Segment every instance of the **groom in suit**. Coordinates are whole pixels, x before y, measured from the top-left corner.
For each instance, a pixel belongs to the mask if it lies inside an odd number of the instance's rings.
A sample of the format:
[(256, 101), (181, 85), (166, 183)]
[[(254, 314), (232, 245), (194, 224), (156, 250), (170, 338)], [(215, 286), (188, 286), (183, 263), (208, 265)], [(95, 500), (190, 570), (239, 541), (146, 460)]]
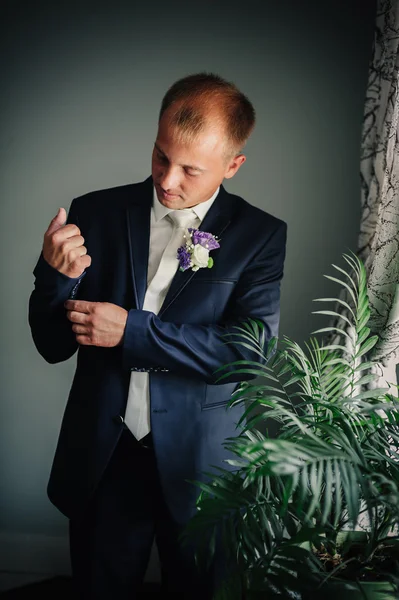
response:
[[(173, 598), (211, 598), (215, 579), (196, 570), (193, 554), (195, 549), (181, 543), (179, 535), (194, 512), (199, 489), (191, 481), (206, 480), (205, 473), (229, 458), (222, 441), (237, 434), (236, 426), (244, 408), (225, 408), (242, 377), (234, 374), (219, 382), (217, 369), (238, 360), (259, 359), (249, 348), (233, 343), (237, 325), (252, 317), (264, 322), (266, 343), (278, 334), (280, 290), (285, 256), (286, 223), (223, 189), (222, 180), (232, 178), (246, 160), (242, 150), (255, 125), (255, 112), (248, 98), (233, 84), (209, 72), (185, 77), (171, 86), (162, 101), (152, 159), (152, 175), (142, 182), (88, 193), (73, 200), (66, 221), (66, 211), (61, 207), (45, 232), (42, 250), (34, 271), (35, 282), (29, 303), (29, 321), (35, 346), (46, 361), (55, 363), (69, 359), (77, 350), (77, 364), (62, 423), (48, 485), (48, 494), (52, 503), (69, 519), (72, 573), (78, 599), (137, 599), (146, 570), (153, 541), (157, 544), (165, 589)], [(198, 235), (199, 245), (190, 248), (188, 227), (213, 235)], [(213, 268), (207, 268), (209, 258), (213, 258)]]

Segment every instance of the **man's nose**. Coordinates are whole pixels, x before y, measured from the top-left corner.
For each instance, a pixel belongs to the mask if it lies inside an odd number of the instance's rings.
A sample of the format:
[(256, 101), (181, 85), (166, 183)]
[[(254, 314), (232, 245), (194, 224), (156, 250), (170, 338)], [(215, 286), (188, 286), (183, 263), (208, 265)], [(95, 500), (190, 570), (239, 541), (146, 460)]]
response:
[(179, 189), (179, 174), (176, 168), (170, 167), (164, 167), (161, 173), (159, 183), (164, 190), (173, 192)]

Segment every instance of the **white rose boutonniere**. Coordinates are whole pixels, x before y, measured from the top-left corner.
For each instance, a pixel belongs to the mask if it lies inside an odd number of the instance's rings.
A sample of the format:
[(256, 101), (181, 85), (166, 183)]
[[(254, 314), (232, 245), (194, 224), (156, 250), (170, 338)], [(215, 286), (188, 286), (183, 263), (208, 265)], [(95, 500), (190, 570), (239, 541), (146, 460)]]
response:
[(188, 228), (184, 234), (185, 242), (183, 245), (178, 248), (177, 255), (181, 272), (191, 268), (194, 272), (202, 268), (211, 268), (213, 265), (213, 259), (208, 255), (211, 250), (221, 247), (216, 237), (210, 233), (193, 228)]

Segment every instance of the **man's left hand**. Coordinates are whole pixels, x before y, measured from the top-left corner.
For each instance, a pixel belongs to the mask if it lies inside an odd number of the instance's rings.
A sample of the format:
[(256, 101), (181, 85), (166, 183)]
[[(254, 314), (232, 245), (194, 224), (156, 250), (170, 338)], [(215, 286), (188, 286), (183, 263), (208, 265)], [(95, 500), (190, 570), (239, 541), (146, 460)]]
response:
[(73, 323), (72, 329), (76, 334), (76, 340), (79, 344), (84, 345), (107, 347), (114, 347), (120, 345), (122, 341), (126, 324), (128, 313), (125, 309), (114, 304), (105, 302), (92, 302), (76, 300), (67, 300), (64, 305), (67, 310), (67, 318)]

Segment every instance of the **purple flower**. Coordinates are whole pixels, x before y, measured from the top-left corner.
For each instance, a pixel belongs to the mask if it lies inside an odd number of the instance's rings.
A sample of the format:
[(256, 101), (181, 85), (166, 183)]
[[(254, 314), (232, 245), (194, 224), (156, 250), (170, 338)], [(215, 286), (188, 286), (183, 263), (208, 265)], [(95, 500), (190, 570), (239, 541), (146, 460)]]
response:
[(182, 246), (178, 248), (177, 253), (177, 257), (179, 261), (180, 266), (180, 270), (184, 271), (191, 267), (191, 259), (190, 254), (186, 248), (185, 246)]
[(209, 250), (217, 249), (221, 246), (216, 240), (214, 236), (210, 233), (193, 228), (188, 229), (192, 237), (192, 241), (194, 245), (200, 244), (201, 245)]

